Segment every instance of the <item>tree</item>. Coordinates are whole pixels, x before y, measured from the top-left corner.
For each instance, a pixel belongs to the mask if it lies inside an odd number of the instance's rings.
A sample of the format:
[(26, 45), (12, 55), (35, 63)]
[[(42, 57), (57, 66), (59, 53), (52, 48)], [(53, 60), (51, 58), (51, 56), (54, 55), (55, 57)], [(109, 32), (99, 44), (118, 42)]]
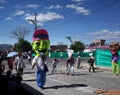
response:
[(95, 43), (91, 43), (90, 46), (90, 47), (95, 46), (97, 45)]
[(14, 46), (17, 51), (23, 51), (23, 52), (27, 51), (31, 51), (32, 50), (32, 46), (31, 46), (30, 42), (27, 41), (23, 39), (20, 39), (19, 42), (14, 45)]
[(66, 38), (70, 41), (71, 45), (73, 44), (73, 40), (72, 40), (71, 36), (66, 36)]
[(9, 37), (17, 39), (18, 41), (25, 38), (25, 36), (27, 36), (30, 32), (26, 27), (22, 26), (19, 27), (12, 31), (12, 32), (9, 36), (8, 34)]
[(72, 49), (76, 52), (80, 51), (78, 52), (80, 52), (84, 50), (85, 48), (84, 42), (83, 44), (81, 41), (75, 41), (73, 45), (72, 43), (70, 46), (70, 49)]

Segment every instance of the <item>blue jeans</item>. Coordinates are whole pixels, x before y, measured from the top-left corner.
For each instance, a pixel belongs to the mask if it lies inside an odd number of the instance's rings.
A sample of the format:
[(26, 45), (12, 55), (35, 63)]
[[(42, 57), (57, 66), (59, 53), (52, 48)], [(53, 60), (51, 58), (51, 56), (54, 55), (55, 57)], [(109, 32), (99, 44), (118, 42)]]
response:
[(36, 76), (37, 78), (37, 83), (38, 87), (43, 87), (45, 85), (46, 79), (46, 73), (42, 70), (37, 70)]

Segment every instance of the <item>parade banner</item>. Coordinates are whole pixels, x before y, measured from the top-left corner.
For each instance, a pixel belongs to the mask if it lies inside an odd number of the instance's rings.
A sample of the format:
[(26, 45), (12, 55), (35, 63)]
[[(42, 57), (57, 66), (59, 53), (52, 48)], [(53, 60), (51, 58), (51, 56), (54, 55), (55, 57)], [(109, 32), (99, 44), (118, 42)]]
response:
[(71, 49), (67, 49), (68, 56), (70, 57), (74, 52), (75, 51)]

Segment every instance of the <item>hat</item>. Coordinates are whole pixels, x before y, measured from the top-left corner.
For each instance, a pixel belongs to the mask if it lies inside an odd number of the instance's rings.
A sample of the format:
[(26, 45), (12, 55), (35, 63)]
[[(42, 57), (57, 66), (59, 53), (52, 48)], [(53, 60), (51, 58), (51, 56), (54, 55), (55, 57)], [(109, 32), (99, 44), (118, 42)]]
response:
[(90, 58), (94, 59), (94, 57), (92, 55)]
[(43, 40), (47, 40), (45, 39), (49, 40), (49, 36), (47, 31), (44, 29), (38, 29), (37, 31), (36, 29), (33, 35), (32, 39), (33, 43), (34, 41), (38, 41), (42, 39)]

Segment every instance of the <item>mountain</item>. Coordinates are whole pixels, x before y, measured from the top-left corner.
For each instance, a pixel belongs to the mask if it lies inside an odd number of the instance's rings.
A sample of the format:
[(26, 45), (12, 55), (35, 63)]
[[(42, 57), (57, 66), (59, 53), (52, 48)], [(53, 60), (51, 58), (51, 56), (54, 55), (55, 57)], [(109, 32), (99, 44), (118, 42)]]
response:
[(13, 46), (8, 44), (0, 44), (0, 50), (3, 50), (1, 51), (6, 50), (11, 50)]

